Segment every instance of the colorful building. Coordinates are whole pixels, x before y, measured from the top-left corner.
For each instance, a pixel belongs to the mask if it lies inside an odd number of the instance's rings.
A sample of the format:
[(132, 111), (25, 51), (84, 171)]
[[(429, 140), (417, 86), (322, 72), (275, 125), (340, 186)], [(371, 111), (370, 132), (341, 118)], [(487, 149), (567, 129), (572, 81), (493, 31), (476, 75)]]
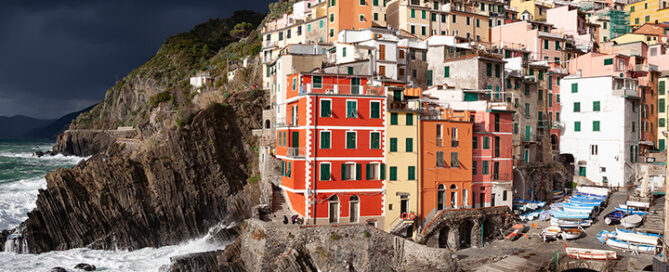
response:
[(658, 144), (656, 148), (659, 151), (665, 151), (667, 143), (667, 138), (664, 132), (669, 131), (667, 127), (668, 114), (669, 110), (667, 106), (667, 101), (669, 101), (669, 97), (667, 91), (669, 87), (669, 72), (665, 71), (661, 75), (658, 80), (658, 126), (657, 130), (658, 140)]
[(431, 218), (441, 210), (461, 208), (471, 205), (470, 193), (472, 195), (472, 147), (473, 125), (470, 119), (470, 113), (465, 111), (457, 112), (448, 110), (432, 105), (427, 111), (428, 113), (419, 119), (419, 187), (420, 193), (419, 210), (421, 219)]
[(510, 0), (510, 8), (516, 10), (521, 18), (525, 20), (545, 21), (546, 19), (547, 10), (553, 7), (552, 1), (536, 0)]
[(372, 27), (373, 18), (372, 9), (373, 2), (363, 0), (359, 1), (351, 0), (327, 0), (328, 6), (327, 10), (328, 32), (328, 42), (333, 42), (337, 40), (339, 32), (344, 29), (355, 30), (365, 29)]
[(368, 87), (369, 76), (328, 74), (313, 72), (289, 75), (285, 83), (287, 87), (285, 116), (278, 116), (277, 135), (276, 156), (281, 162), (281, 185), (287, 196), (291, 209), (305, 218), (307, 224), (366, 223), (383, 227), (384, 178), (385, 118), (386, 97), (384, 88)]
[(386, 144), (385, 154), (388, 173), (385, 187), (386, 191), (385, 210), (385, 223), (384, 230), (395, 233), (406, 233), (410, 238), (415, 228), (415, 217), (419, 215), (418, 206), (419, 195), (418, 184), (418, 178), (419, 127), (421, 112), (420, 100), (422, 89), (418, 88), (393, 88), (388, 90), (388, 98), (386, 118)]
[(560, 64), (565, 60), (564, 51), (566, 47), (564, 35), (560, 31), (555, 29), (550, 25), (534, 22), (521, 21), (513, 23), (507, 24), (495, 27), (491, 29), (491, 43), (503, 48), (507, 44), (522, 44), (526, 50), (530, 51), (529, 61), (543, 61), (554, 62)]
[(628, 3), (625, 7), (625, 11), (630, 14), (630, 25), (634, 28), (638, 27), (645, 23), (656, 23), (669, 22), (669, 5), (668, 1), (659, 1), (643, 0), (639, 1), (637, 0), (633, 0)]

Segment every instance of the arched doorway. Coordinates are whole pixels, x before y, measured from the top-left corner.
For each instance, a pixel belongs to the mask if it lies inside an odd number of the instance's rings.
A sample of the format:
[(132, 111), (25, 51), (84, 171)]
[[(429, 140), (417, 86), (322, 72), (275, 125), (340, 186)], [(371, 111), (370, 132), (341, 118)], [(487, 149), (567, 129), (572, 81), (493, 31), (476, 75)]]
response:
[(468, 248), (471, 247), (472, 238), (472, 230), (474, 225), (472, 221), (468, 220), (465, 220), (465, 221), (461, 223), (458, 230), (459, 232), (459, 236), (460, 240), (459, 247), (460, 249), (464, 248)]
[(333, 195), (329, 198), (328, 202), (329, 210), (329, 223), (338, 223), (339, 221), (339, 199), (337, 195)]
[(271, 127), (270, 120), (266, 120), (265, 123), (265, 128), (268, 129)]
[(349, 203), (349, 211), (350, 223), (358, 223), (359, 219), (359, 197), (356, 195), (354, 195), (350, 198)]
[(443, 226), (439, 232), (438, 240), (438, 244), (439, 248), (448, 248), (448, 235), (450, 231), (450, 228), (447, 226)]
[(459, 207), (458, 206), (458, 201), (457, 196), (458, 198), (457, 190), (457, 186), (454, 184), (450, 186), (450, 207), (455, 208)]
[(437, 209), (439, 210), (443, 210), (445, 207), (445, 202), (446, 190), (444, 185), (442, 184), (441, 183), (438, 187), (437, 204)]
[(557, 136), (558, 135), (552, 134), (551, 137), (551, 142), (552, 150), (554, 151), (558, 151), (559, 149), (559, 142)]

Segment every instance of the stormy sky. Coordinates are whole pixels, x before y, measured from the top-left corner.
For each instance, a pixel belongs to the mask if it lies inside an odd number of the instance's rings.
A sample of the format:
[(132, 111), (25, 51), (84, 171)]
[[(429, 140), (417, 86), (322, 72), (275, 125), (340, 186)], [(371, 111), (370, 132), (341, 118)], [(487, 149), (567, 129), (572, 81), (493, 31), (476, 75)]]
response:
[(0, 0), (0, 116), (11, 116), (20, 114), (38, 118), (57, 118), (62, 115), (82, 109), (101, 101), (107, 88), (152, 56), (167, 37), (182, 32), (190, 30), (193, 26), (210, 18), (226, 18), (235, 10), (249, 9), (265, 13), (271, 0), (213, 0), (209, 1), (201, 0), (180, 1), (162, 0), (141, 1), (137, 0), (29, 0)]

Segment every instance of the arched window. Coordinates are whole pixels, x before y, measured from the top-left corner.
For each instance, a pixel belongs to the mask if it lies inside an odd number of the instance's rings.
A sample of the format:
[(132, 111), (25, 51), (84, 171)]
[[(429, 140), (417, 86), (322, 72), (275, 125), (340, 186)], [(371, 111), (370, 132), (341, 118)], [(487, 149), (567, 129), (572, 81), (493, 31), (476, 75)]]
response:
[(339, 219), (339, 199), (336, 195), (332, 195), (329, 199), (329, 223), (338, 223)]
[(437, 205), (437, 209), (439, 210), (443, 210), (445, 207), (445, 198), (446, 190), (444, 185), (442, 184), (438, 186), (438, 192), (437, 201), (438, 201)]
[(349, 203), (349, 210), (350, 222), (353, 223), (358, 223), (359, 219), (359, 206), (360, 204), (359, 197), (355, 195), (350, 198)]
[(265, 123), (265, 128), (268, 129), (271, 127), (270, 122), (270, 120), (266, 120)]
[(459, 207), (458, 206), (457, 202), (458, 203), (457, 199), (458, 197), (457, 186), (454, 184), (453, 184), (448, 188), (451, 190), (450, 195), (450, 207), (455, 208)]

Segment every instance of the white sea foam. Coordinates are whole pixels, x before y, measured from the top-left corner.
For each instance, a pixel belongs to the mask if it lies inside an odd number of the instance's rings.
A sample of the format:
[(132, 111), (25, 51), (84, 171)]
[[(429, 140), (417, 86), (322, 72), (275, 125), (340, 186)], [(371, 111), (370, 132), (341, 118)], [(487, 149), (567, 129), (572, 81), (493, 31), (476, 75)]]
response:
[(21, 158), (32, 161), (37, 161), (47, 163), (70, 164), (76, 164), (83, 160), (90, 158), (90, 157), (67, 156), (60, 154), (52, 155), (47, 155), (40, 157), (35, 156), (33, 153), (25, 152), (16, 153), (6, 152), (0, 152), (0, 157), (13, 158)]
[(35, 208), (38, 192), (38, 190), (46, 186), (46, 180), (43, 178), (32, 178), (8, 183), (0, 184), (0, 212), (0, 230), (13, 228), (22, 222), (27, 219), (27, 213)]
[(223, 245), (211, 242), (208, 234), (207, 236), (177, 245), (157, 248), (145, 248), (134, 251), (117, 251), (95, 250), (84, 248), (80, 248), (63, 251), (53, 251), (42, 254), (19, 254), (7, 252), (0, 252), (0, 271), (48, 271), (52, 268), (58, 266), (74, 271), (74, 266), (79, 263), (88, 263), (96, 266), (97, 271), (158, 271), (161, 266), (170, 265), (170, 257), (193, 253), (210, 251), (224, 248)]

